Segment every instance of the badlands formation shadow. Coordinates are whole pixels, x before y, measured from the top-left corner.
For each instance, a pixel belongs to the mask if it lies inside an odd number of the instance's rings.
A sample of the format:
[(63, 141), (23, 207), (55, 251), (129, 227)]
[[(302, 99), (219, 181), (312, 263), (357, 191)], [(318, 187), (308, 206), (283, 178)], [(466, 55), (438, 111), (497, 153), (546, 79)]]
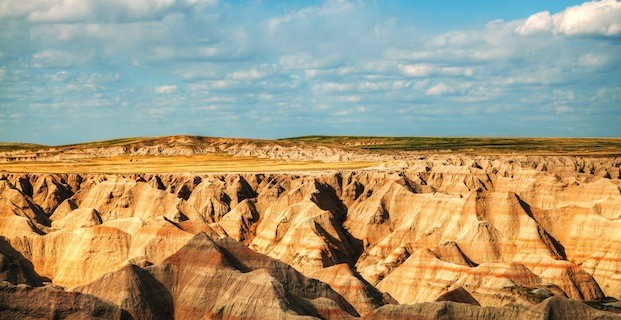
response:
[(621, 139), (342, 137), (317, 136), (275, 140), (175, 136), (121, 139), (61, 146), (0, 143), (0, 318), (7, 319), (314, 319), (621, 319)]

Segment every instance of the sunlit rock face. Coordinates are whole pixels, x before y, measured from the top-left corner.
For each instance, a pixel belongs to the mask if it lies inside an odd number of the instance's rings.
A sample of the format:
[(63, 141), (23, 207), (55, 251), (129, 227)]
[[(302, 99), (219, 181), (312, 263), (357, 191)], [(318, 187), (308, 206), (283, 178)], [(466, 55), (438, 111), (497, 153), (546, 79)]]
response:
[[(361, 316), (372, 319), (407, 318), (446, 314), (453, 318), (543, 319), (545, 313), (575, 310), (587, 318), (616, 316), (598, 311), (574, 300), (597, 300), (606, 297), (621, 298), (621, 204), (620, 159), (604, 158), (500, 156), (490, 157), (432, 156), (400, 161), (399, 165), (363, 170), (284, 173), (202, 174), (0, 174), (0, 281), (0, 309), (14, 306), (0, 316), (31, 313), (45, 317), (56, 312), (86, 318), (95, 313), (103, 318), (170, 319), (221, 318), (229, 319), (314, 317), (335, 319)], [(59, 302), (55, 307), (25, 303), (41, 297)]]

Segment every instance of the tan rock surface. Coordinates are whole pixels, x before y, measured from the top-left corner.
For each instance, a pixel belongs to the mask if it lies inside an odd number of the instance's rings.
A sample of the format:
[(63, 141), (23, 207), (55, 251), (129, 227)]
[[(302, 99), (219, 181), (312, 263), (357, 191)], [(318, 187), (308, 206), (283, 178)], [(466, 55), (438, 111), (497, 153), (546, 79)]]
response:
[(218, 224), (226, 231), (227, 235), (236, 240), (244, 242), (252, 237), (251, 230), (253, 224), (260, 218), (254, 202), (244, 199), (218, 221)]
[(448, 301), (461, 303), (472, 304), (470, 305), (480, 306), (480, 303), (467, 291), (462, 287), (457, 287), (457, 288), (449, 291), (443, 294), (436, 299), (437, 302)]
[(47, 287), (40, 287), (36, 288), (24, 285), (14, 286), (4, 281), (0, 283), (0, 319), (24, 319), (28, 320), (43, 319), (102, 319), (133, 319), (126, 311), (111, 303), (90, 295), (83, 294), (76, 292), (69, 292)]
[[(6, 238), (6, 251), (2, 251), (0, 272), (7, 281), (40, 285), (43, 276), (56, 285), (86, 290), (113, 302), (141, 318), (157, 318), (161, 315), (154, 311), (149, 297), (155, 278), (172, 295), (175, 316), (245, 315), (243, 309), (265, 315), (272, 313), (280, 317), (303, 315), (343, 317), (370, 312), (389, 301), (388, 294), (400, 303), (413, 304), (429, 302), (462, 286), (483, 306), (533, 305), (552, 295), (584, 300), (621, 297), (621, 190), (619, 158), (448, 155), (419, 157), (403, 157), (370, 170), (274, 173), (170, 174), (31, 174), (3, 173), (0, 177), (0, 236)], [(279, 157), (291, 151), (291, 158), (301, 157), (305, 150), (276, 151), (272, 146), (259, 152), (265, 156)], [(237, 302), (232, 290), (240, 290), (249, 299), (270, 298), (264, 309), (256, 302)], [(228, 141), (226, 149), (244, 154), (252, 148)], [(215, 291), (203, 292), (201, 286), (221, 278), (223, 282)], [(194, 248), (186, 245), (200, 232), (206, 235)], [(118, 299), (105, 294), (117, 287), (123, 292)], [(214, 302), (210, 306), (201, 305), (192, 294)], [(150, 148), (107, 152), (158, 152)], [(411, 311), (385, 306), (379, 314), (394, 310)], [(465, 308), (448, 304), (441, 308)], [(328, 155), (328, 149), (315, 153)]]
[(136, 319), (172, 319), (174, 316), (174, 303), (170, 292), (149, 272), (133, 264), (129, 264), (114, 272), (108, 273), (91, 283), (74, 289), (76, 291), (96, 296), (104, 300), (112, 302), (130, 313)]
[[(90, 208), (80, 208), (71, 211), (65, 215), (62, 219), (52, 221), (52, 229), (70, 229), (87, 228), (102, 224), (102, 219), (98, 211), (94, 209)], [(54, 219), (54, 215), (50, 218)]]
[(31, 286), (41, 286), (44, 279), (39, 276), (34, 270), (32, 263), (26, 259), (23, 255), (16, 251), (4, 238), (0, 238), (0, 281), (5, 281), (12, 284), (23, 284)]
[(387, 303), (397, 303), (392, 299), (384, 295), (374, 287), (363, 279), (357, 274), (346, 264), (340, 264), (319, 270), (311, 274), (312, 277), (326, 283), (350, 303), (361, 316)]
[[(320, 308), (314, 307), (314, 300), (333, 298), (332, 318), (339, 314), (347, 319), (349, 314), (342, 309), (344, 307), (355, 314), (350, 305), (326, 285), (304, 277), (291, 268), (287, 270), (284, 264), (231, 243), (220, 246), (206, 234), (201, 232), (194, 237), (182, 248), (161, 263), (143, 269), (131, 265), (106, 275), (90, 284), (76, 289), (114, 302), (130, 311), (135, 317), (143, 319), (162, 319), (169, 318), (173, 312), (176, 319), (223, 318), (245, 319), (251, 318), (287, 319), (304, 318), (300, 314), (320, 315)], [(243, 258), (248, 256), (239, 250), (251, 255), (251, 261)], [(255, 269), (257, 261), (264, 266)]]
[(409, 305), (385, 305), (363, 318), (376, 320), (385, 319), (405, 319), (428, 320), (436, 319), (457, 320), (471, 320), (486, 319), (509, 320), (517, 319), (532, 320), (557, 319), (595, 319), (608, 320), (621, 319), (621, 316), (597, 310), (575, 301), (563, 298), (554, 297), (548, 299), (533, 307), (518, 305), (513, 305), (501, 307), (487, 307), (483, 308), (467, 304), (451, 302), (424, 303)]

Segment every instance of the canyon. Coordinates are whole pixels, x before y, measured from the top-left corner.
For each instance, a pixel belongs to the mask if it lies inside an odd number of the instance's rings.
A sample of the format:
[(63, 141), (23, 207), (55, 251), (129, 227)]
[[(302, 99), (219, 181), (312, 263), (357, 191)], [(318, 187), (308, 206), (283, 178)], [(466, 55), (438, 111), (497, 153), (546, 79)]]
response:
[[(621, 319), (621, 188), (621, 159), (617, 139), (606, 153), (481, 152), (430, 150), (370, 150), (351, 144), (185, 137), (113, 141), (84, 145), (3, 151), (0, 155), (0, 318), (201, 319), (314, 319)], [(146, 159), (166, 160), (174, 157), (188, 167), (165, 167), (155, 163), (141, 167)], [(209, 168), (209, 154), (219, 154), (222, 165)], [(125, 172), (110, 169), (110, 160), (125, 166)], [(360, 144), (377, 147), (376, 141), (360, 140)], [(274, 166), (288, 163), (284, 170)]]

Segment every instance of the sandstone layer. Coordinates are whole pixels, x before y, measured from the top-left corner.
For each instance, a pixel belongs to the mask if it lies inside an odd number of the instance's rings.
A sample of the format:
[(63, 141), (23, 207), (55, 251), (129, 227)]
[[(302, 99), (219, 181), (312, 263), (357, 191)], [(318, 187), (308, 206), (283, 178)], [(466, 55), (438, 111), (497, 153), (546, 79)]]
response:
[[(486, 319), (490, 318), (561, 319), (572, 311), (586, 319), (615, 319), (615, 314), (594, 309), (577, 300), (600, 301), (614, 311), (615, 299), (621, 299), (621, 158), (513, 156), (428, 156), (390, 161), (379, 167), (352, 171), (222, 174), (0, 174), (0, 280), (6, 281), (0, 289), (7, 317), (22, 314), (35, 318), (58, 314), (63, 318), (79, 311), (78, 319), (94, 313), (104, 318), (168, 319), (215, 318), (348, 318), (361, 316), (369, 319), (406, 318)], [(59, 302), (54, 310), (26, 303), (40, 296), (50, 300), (74, 301), (72, 306)]]

